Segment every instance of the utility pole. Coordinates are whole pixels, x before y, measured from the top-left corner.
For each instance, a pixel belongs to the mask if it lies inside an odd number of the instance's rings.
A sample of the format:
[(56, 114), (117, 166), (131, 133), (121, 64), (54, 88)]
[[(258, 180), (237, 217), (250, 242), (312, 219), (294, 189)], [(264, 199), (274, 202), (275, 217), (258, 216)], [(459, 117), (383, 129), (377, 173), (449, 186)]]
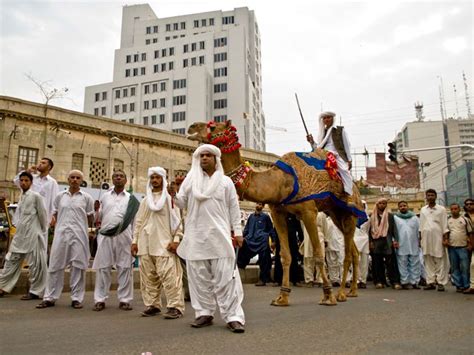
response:
[(465, 96), (467, 111), (468, 117), (466, 118), (470, 118), (471, 112), (470, 103), (469, 99), (468, 86), (466, 76), (463, 70), (463, 79), (465, 92)]

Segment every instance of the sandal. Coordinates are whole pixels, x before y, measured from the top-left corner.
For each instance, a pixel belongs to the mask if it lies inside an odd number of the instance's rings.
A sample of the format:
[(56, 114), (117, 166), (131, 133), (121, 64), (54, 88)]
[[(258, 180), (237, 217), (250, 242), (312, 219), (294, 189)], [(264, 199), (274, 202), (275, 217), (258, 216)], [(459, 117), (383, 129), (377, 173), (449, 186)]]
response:
[(40, 303), (41, 304), (36, 305), (36, 308), (40, 309), (52, 307), (56, 306), (54, 301), (45, 300)]
[(82, 309), (83, 307), (82, 303), (76, 300), (74, 300), (73, 302), (72, 300), (71, 306), (72, 308), (77, 309)]
[(125, 311), (129, 311), (134, 309), (133, 308), (129, 303), (121, 302), (120, 301), (119, 308), (120, 309)]
[(103, 302), (97, 302), (94, 307), (93, 310), (93, 311), (97, 311), (97, 312), (101, 311), (105, 309), (105, 303)]

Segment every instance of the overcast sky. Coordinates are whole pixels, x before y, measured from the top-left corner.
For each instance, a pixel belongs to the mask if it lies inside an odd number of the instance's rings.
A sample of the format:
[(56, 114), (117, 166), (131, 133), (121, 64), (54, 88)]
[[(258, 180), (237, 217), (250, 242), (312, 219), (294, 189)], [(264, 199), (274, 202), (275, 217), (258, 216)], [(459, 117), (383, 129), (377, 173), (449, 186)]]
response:
[[(245, 6), (255, 11), (261, 34), (263, 83), (263, 107), (268, 125), (287, 128), (287, 133), (276, 130), (267, 130), (267, 150), (278, 154), (309, 149), (294, 97), (297, 91), (309, 129), (316, 135), (316, 119), (321, 109), (335, 111), (348, 131), (354, 149), (360, 151), (366, 147), (371, 152), (383, 149), (405, 123), (415, 119), (414, 101), (423, 101), (426, 119), (440, 120), (438, 87), (442, 76), (448, 116), (456, 115), (456, 103), (453, 88), (456, 84), (459, 115), (465, 116), (467, 112), (462, 74), (465, 70), (470, 88), (472, 113), (474, 112), (473, 57), (473, 1), (365, 1), (357, 2), (337, 1), (189, 0), (149, 1), (158, 18)], [(51, 80), (55, 87), (69, 87), (69, 100), (58, 100), (52, 104), (79, 111), (83, 110), (84, 86), (112, 81), (114, 49), (119, 49), (122, 5), (140, 3), (133, 1), (46, 1), (0, 0), (1, 27), (0, 94), (42, 102), (41, 96), (36, 88), (23, 74), (28, 73), (41, 80)]]

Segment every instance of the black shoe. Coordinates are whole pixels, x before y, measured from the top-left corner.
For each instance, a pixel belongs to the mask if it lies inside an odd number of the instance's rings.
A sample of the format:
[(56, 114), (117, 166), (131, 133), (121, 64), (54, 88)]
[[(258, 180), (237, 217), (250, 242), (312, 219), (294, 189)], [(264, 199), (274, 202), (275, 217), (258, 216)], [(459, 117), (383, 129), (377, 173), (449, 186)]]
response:
[(440, 292), (444, 292), (445, 291), (445, 287), (443, 285), (439, 284), (438, 285), (437, 290)]
[(32, 293), (27, 293), (27, 294), (21, 297), (20, 299), (23, 300), (35, 300), (40, 299), (40, 297)]
[(36, 308), (40, 309), (52, 307), (56, 306), (54, 301), (44, 300), (39, 304), (35, 306), (37, 307)]
[(244, 327), (240, 322), (236, 321), (232, 321), (228, 323), (227, 322), (227, 327), (229, 328), (231, 332), (236, 333), (244, 333), (245, 331)]
[(169, 308), (167, 312), (164, 314), (164, 318), (167, 319), (177, 319), (183, 316), (182, 312), (175, 308)]
[(435, 290), (436, 288), (435, 284), (428, 284), (422, 289), (427, 290)]
[(83, 307), (82, 303), (76, 300), (75, 300), (71, 302), (71, 307), (75, 309), (82, 309)]
[(99, 312), (105, 309), (105, 303), (103, 302), (97, 302), (94, 306), (93, 311)]
[(209, 326), (213, 324), (213, 316), (201, 316), (197, 318), (196, 318), (194, 322), (190, 324), (191, 326), (195, 328), (199, 328)]
[(334, 282), (332, 282), (332, 286), (335, 287), (340, 287), (341, 286), (340, 282), (336, 281)]
[(158, 308), (153, 306), (148, 306), (145, 310), (141, 312), (141, 316), (145, 317), (149, 317), (154, 316), (160, 313), (162, 311)]

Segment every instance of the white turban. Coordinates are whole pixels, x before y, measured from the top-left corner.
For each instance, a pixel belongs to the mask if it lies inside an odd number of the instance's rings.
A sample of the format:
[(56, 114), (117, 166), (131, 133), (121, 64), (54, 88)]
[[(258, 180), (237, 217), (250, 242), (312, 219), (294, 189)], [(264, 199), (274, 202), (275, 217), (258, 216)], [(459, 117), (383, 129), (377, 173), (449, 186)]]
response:
[[(205, 144), (198, 147), (193, 154), (192, 166), (183, 183), (182, 188), (186, 190), (191, 188), (194, 196), (198, 201), (202, 201), (211, 198), (220, 183), (221, 183), (224, 172), (220, 157), (221, 157), (221, 153), (220, 149), (213, 145)], [(208, 152), (215, 156), (216, 160), (216, 170), (210, 179), (210, 181), (205, 191), (203, 187), (204, 181), (204, 172), (200, 164), (200, 157), (203, 152)]]
[[(148, 174), (147, 195), (147, 199), (148, 207), (153, 211), (158, 211), (162, 209), (166, 201), (169, 196), (167, 189), (166, 170), (161, 167), (157, 166), (158, 167), (150, 167), (148, 170)], [(150, 178), (153, 174), (157, 174), (161, 176), (163, 180), (161, 198), (155, 202), (153, 196), (152, 191), (153, 187), (152, 187)]]
[(330, 128), (329, 126), (325, 135), (325, 132), (326, 128), (324, 123), (323, 120), (324, 117), (333, 117), (333, 118), (337, 115), (333, 112), (329, 111), (324, 111), (326, 112), (322, 112), (319, 116), (319, 122), (318, 141), (317, 139), (318, 144), (317, 146), (318, 148), (322, 148), (325, 144), (332, 131), (332, 128), (334, 127), (334, 123)]

